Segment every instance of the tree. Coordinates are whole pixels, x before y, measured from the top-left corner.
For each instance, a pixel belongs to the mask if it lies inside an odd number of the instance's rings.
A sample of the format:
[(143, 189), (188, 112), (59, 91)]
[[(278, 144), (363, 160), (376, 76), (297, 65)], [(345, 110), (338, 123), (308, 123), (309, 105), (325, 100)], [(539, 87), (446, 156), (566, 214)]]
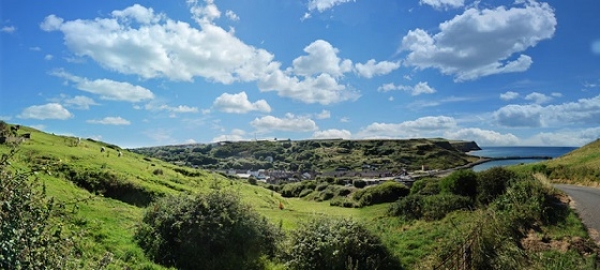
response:
[(239, 196), (232, 193), (217, 190), (207, 194), (200, 194), (190, 198), (185, 196), (162, 198), (149, 207), (135, 235), (135, 239), (146, 253), (150, 257), (156, 262), (169, 267), (175, 267), (179, 269), (251, 269), (260, 267), (261, 256), (274, 256), (278, 240), (281, 236), (281, 232), (256, 213), (248, 206), (241, 203)]

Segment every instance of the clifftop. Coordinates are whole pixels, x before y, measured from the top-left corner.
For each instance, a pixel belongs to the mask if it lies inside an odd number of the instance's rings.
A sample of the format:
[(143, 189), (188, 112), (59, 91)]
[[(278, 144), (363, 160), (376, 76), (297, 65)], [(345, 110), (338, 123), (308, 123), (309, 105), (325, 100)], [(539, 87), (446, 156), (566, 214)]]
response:
[(450, 144), (456, 149), (460, 151), (465, 152), (473, 151), (482, 150), (477, 144), (475, 141), (451, 141)]

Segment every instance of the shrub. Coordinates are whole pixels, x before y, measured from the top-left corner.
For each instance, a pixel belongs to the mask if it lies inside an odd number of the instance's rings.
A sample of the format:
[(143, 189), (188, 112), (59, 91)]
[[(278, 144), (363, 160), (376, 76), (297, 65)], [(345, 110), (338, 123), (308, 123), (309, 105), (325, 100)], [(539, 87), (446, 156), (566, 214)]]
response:
[(331, 200), (330, 201), (330, 206), (335, 206), (339, 207), (352, 208), (356, 207), (356, 206), (355, 202), (350, 199), (346, 198), (338, 197), (336, 197)]
[(338, 188), (337, 190), (336, 188), (335, 195), (338, 196), (343, 197), (349, 195), (352, 191), (351, 189), (345, 188)]
[(68, 240), (62, 230), (62, 225), (50, 222), (55, 218), (64, 219), (67, 213), (63, 211), (64, 206), (47, 197), (43, 183), (36, 177), (34, 179), (34, 172), (13, 169), (9, 162), (10, 157), (15, 151), (10, 155), (3, 154), (0, 158), (0, 269), (59, 269), (66, 268), (66, 263), (72, 259), (73, 245), (72, 240)]
[(335, 178), (334, 183), (334, 184), (339, 185), (345, 185), (346, 183), (346, 179), (339, 178)]
[(452, 173), (448, 176), (444, 178), (440, 181), (440, 187), (443, 192), (450, 193), (463, 196), (467, 196), (473, 198), (477, 195), (477, 186), (478, 182), (477, 178), (477, 174), (471, 170), (459, 170)]
[(302, 190), (298, 196), (299, 197), (301, 197), (302, 198), (307, 196), (313, 192), (313, 190), (311, 189), (306, 189)]
[(391, 181), (386, 182), (369, 188), (362, 189), (354, 193), (353, 197), (358, 203), (360, 207), (369, 205), (395, 201), (402, 197), (408, 195), (410, 191), (405, 185), (397, 182)]
[(355, 187), (358, 188), (364, 188), (366, 186), (366, 182), (363, 180), (357, 179), (352, 182)]
[(439, 194), (441, 190), (440, 191), (440, 186), (439, 184), (440, 180), (436, 178), (424, 178), (414, 182), (410, 190), (410, 194), (432, 195)]
[(253, 185), (257, 185), (257, 179), (254, 177), (249, 177), (247, 181), (248, 181), (249, 184)]
[(409, 195), (398, 200), (396, 203), (392, 204), (388, 210), (388, 214), (394, 216), (401, 216), (408, 220), (417, 219), (421, 219), (423, 211), (422, 207), (423, 195), (414, 194), (416, 195)]
[(156, 262), (166, 266), (182, 269), (250, 269), (260, 267), (260, 256), (273, 256), (276, 250), (277, 241), (280, 237), (280, 232), (263, 218), (247, 206), (241, 203), (240, 198), (235, 194), (219, 191), (213, 191), (207, 194), (199, 194), (192, 198), (188, 197), (166, 197), (159, 200), (149, 207), (135, 233), (135, 239), (149, 257)]
[(192, 177), (197, 177), (201, 176), (201, 173), (198, 171), (190, 171), (186, 169), (175, 167), (173, 170), (185, 176)]
[(155, 175), (163, 175), (163, 173), (164, 173), (162, 169), (156, 169), (151, 172)]
[(120, 176), (105, 170), (94, 170), (90, 169), (79, 171), (65, 164), (62, 164), (59, 169), (65, 176), (68, 179), (77, 185), (87, 190), (91, 193), (102, 194), (103, 196), (119, 200), (126, 203), (138, 206), (147, 206), (157, 194), (139, 185)]
[(399, 200), (389, 208), (388, 213), (393, 216), (403, 216), (406, 220), (418, 219), (422, 218), (429, 221), (442, 219), (449, 213), (457, 210), (466, 209), (470, 209), (472, 206), (472, 199), (468, 197), (452, 194), (441, 194), (426, 196), (418, 194), (414, 194), (405, 197)]
[(317, 184), (316, 190), (318, 191), (322, 191), (324, 190), (329, 186), (327, 182), (323, 183), (322, 183), (318, 185)]
[(330, 269), (335, 270), (358, 269), (402, 269), (399, 261), (393, 257), (379, 238), (367, 230), (365, 226), (352, 220), (344, 219), (315, 219), (301, 224), (298, 229), (291, 232), (290, 241), (290, 248), (286, 254), (287, 266), (291, 269)]
[(478, 172), (477, 199), (481, 204), (487, 205), (499, 196), (505, 193), (508, 185), (516, 176), (515, 173), (502, 167), (494, 167), (479, 173)]
[(448, 214), (454, 211), (459, 210), (466, 210), (472, 208), (473, 203), (471, 198), (464, 196), (457, 195), (453, 194), (436, 194), (438, 195), (427, 196), (421, 197), (423, 198), (422, 207), (423, 211), (422, 215), (423, 219), (430, 221), (435, 220), (439, 220), (443, 218)]
[[(508, 188), (506, 193), (498, 198), (495, 202), (494, 205), (497, 210), (507, 213), (511, 226), (515, 228), (528, 228), (534, 224), (538, 224), (548, 220), (552, 213), (548, 210), (552, 208), (551, 201), (548, 197), (548, 193), (540, 182), (532, 179), (524, 179), (516, 181)], [(515, 232), (517, 235), (525, 232)]]

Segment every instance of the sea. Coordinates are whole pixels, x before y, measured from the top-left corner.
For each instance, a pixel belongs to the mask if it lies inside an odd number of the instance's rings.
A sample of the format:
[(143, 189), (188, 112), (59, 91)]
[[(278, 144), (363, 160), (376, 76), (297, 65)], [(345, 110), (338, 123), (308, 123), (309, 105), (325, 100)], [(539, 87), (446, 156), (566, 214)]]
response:
[[(556, 158), (566, 154), (578, 148), (576, 147), (479, 147), (483, 150), (467, 152), (470, 155), (488, 157), (524, 157), (539, 156)], [(500, 160), (492, 161), (480, 164), (473, 167), (473, 171), (477, 172), (485, 170), (493, 167), (515, 165), (525, 163), (531, 163), (543, 161), (539, 159), (515, 159), (511, 160)]]

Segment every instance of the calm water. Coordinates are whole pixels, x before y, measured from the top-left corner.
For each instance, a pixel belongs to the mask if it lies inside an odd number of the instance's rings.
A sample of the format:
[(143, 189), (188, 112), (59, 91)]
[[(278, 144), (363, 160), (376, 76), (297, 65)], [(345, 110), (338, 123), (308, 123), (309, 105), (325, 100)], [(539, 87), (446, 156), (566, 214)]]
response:
[[(576, 147), (481, 147), (483, 150), (469, 152), (468, 154), (477, 156), (494, 157), (524, 156), (547, 156), (555, 158), (563, 155), (576, 149)], [(544, 160), (526, 159), (521, 159), (519, 160), (501, 160), (484, 163), (473, 167), (473, 170), (477, 172), (498, 166), (505, 166), (543, 161)]]

